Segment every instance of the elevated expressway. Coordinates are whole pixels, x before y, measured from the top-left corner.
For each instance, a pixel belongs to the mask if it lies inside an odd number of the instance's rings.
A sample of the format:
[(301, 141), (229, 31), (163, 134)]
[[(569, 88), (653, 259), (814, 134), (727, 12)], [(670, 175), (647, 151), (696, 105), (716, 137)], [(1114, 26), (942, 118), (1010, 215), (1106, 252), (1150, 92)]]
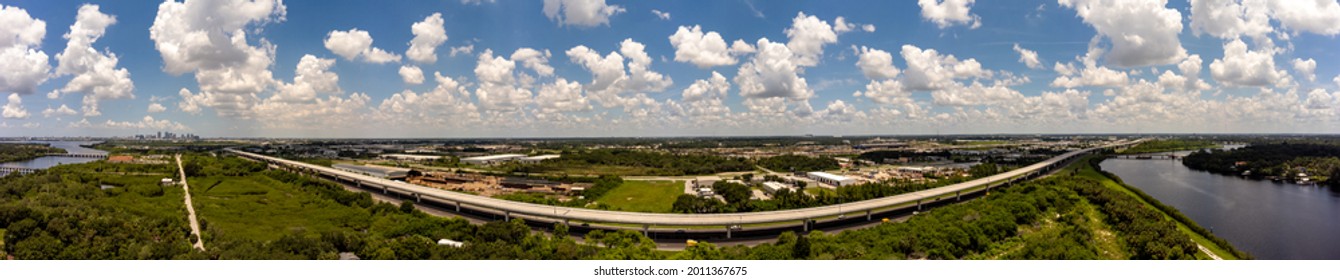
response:
[(864, 215), (869, 221), (873, 214), (890, 211), (911, 209), (920, 210), (923, 204), (951, 198), (956, 200), (967, 194), (988, 191), (992, 188), (1030, 179), (1061, 167), (1070, 160), (1095, 151), (1133, 145), (1139, 140), (1123, 142), (1069, 152), (1032, 165), (979, 179), (937, 188), (875, 199), (809, 208), (760, 212), (717, 214), (693, 214), (628, 212), (554, 206), (511, 201), (443, 190), (349, 172), (322, 166), (230, 149), (226, 151), (293, 171), (307, 174), (320, 175), (368, 189), (379, 189), (388, 194), (395, 193), (421, 203), (430, 202), (449, 207), (454, 206), (459, 213), (463, 208), (501, 215), (504, 219), (523, 217), (530, 221), (537, 219), (553, 223), (570, 223), (574, 222), (608, 224), (629, 228), (641, 227), (644, 232), (678, 227), (691, 229), (696, 232), (708, 232), (725, 233), (728, 239), (732, 231), (739, 231), (743, 225), (771, 226), (784, 225), (795, 227), (791, 222), (799, 222), (802, 230), (809, 230), (816, 219), (842, 219), (851, 215)]

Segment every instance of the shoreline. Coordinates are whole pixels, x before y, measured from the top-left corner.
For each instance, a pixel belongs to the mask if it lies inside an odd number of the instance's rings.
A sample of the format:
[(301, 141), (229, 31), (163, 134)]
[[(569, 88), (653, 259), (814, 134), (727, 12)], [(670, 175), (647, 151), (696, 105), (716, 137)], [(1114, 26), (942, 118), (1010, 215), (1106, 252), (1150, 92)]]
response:
[(1197, 243), (1220, 256), (1229, 259), (1254, 259), (1249, 253), (1236, 249), (1230, 242), (1215, 235), (1195, 222), (1175, 208), (1162, 203), (1157, 199), (1149, 195), (1138, 188), (1125, 183), (1120, 177), (1115, 174), (1102, 170), (1100, 164), (1106, 157), (1092, 157), (1080, 160), (1087, 161), (1078, 163), (1077, 168), (1082, 172), (1086, 169), (1091, 170), (1101, 177), (1096, 179), (1103, 180), (1105, 185), (1117, 188), (1141, 201), (1175, 221), (1182, 230)]

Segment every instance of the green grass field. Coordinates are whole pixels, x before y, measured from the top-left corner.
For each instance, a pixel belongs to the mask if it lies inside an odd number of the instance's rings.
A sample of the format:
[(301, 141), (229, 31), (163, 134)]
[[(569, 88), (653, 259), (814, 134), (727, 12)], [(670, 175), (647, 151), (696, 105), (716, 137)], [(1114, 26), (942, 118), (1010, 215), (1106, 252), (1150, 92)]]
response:
[[(1118, 190), (1135, 198), (1152, 209), (1158, 210), (1158, 208), (1153, 206), (1150, 202), (1144, 200), (1124, 186), (1099, 172), (1086, 163), (1090, 156), (1078, 160), (1057, 174), (1065, 174), (1075, 169), (1079, 170), (1077, 175), (1081, 177), (1086, 177), (1098, 180), (1105, 186), (1112, 189)], [(1186, 225), (1174, 219), (1165, 212), (1157, 211), (1165, 216), (1165, 218), (1175, 222), (1179, 230), (1191, 237), (1193, 241), (1200, 245), (1205, 247), (1220, 257), (1226, 260), (1232, 260), (1237, 259), (1235, 256), (1208, 239), (1192, 230)], [(1202, 253), (1197, 253), (1197, 256), (1209, 260), (1209, 256)]]
[(595, 201), (598, 203), (608, 205), (613, 210), (641, 212), (667, 213), (671, 211), (676, 198), (683, 193), (684, 181), (625, 181), (622, 185), (608, 192)]
[(804, 191), (809, 194), (816, 196), (823, 194), (831, 195), (834, 196), (838, 193), (834, 190), (821, 187), (813, 186), (815, 187), (807, 187)]
[(367, 216), (366, 210), (347, 207), (326, 199), (321, 199), (302, 192), (293, 185), (277, 181), (259, 173), (243, 177), (216, 177), (188, 178), (192, 186), (194, 205), (200, 218), (206, 221), (208, 227), (217, 229), (231, 239), (246, 239), (262, 241), (278, 239), (286, 233), (297, 231), (313, 234), (338, 228), (356, 222), (349, 219)]

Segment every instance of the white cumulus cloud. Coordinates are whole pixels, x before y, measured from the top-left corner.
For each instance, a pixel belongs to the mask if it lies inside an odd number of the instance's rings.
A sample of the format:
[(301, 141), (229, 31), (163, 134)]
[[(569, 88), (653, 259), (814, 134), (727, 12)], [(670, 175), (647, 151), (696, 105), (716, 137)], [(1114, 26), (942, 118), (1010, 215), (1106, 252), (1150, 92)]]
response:
[(554, 72), (554, 68), (547, 63), (552, 54), (547, 50), (542, 51), (530, 48), (518, 48), (510, 57), (511, 60), (521, 63), (521, 65), (532, 70), (541, 77), (553, 76)]
[(259, 46), (250, 45), (246, 37), (249, 32), (260, 32), (263, 25), (284, 20), (287, 8), (280, 2), (272, 0), (231, 0), (211, 1), (192, 0), (183, 2), (167, 1), (160, 4), (153, 24), (150, 28), (150, 38), (164, 61), (163, 70), (174, 75), (194, 72), (201, 93), (195, 95), (184, 89), (183, 102), (197, 107), (182, 106), (183, 111), (199, 112), (199, 106), (213, 107), (220, 116), (242, 116), (258, 99), (255, 94), (263, 91), (274, 83), (270, 67), (274, 60), (275, 46), (264, 39), (259, 40)]
[(991, 71), (983, 69), (981, 64), (975, 59), (960, 60), (954, 56), (947, 54), (943, 55), (933, 49), (922, 49), (912, 45), (902, 45), (901, 54), (907, 64), (907, 69), (903, 70), (904, 77), (904, 85), (913, 90), (934, 90), (948, 87), (958, 79), (975, 78), (987, 78), (993, 75)]
[(62, 104), (59, 108), (51, 108), (49, 107), (41, 112), (43, 116), (49, 118), (53, 116), (72, 116), (78, 114), (77, 112), (66, 105)]
[(574, 26), (586, 28), (609, 24), (609, 17), (626, 11), (623, 7), (616, 5), (607, 5), (605, 0), (544, 0), (542, 13), (551, 20), (555, 21), (561, 26)]
[(1020, 47), (1017, 43), (1013, 45), (1013, 50), (1019, 53), (1020, 57), (1018, 61), (1025, 64), (1028, 68), (1035, 69), (1040, 69), (1044, 68), (1038, 57), (1037, 52)]
[[(669, 77), (649, 69), (653, 60), (645, 51), (645, 45), (627, 38), (621, 42), (619, 51), (610, 53), (604, 56), (585, 46), (579, 46), (569, 49), (566, 53), (570, 59), (592, 73), (592, 82), (586, 85), (586, 89), (592, 99), (600, 103), (605, 107), (627, 107), (645, 103), (637, 98), (638, 94), (649, 92), (661, 92), (673, 84), (673, 80)], [(625, 66), (625, 57), (627, 61)]]
[(86, 4), (80, 7), (75, 22), (64, 37), (69, 40), (64, 51), (55, 56), (59, 64), (55, 71), (55, 75), (73, 75), (70, 81), (55, 94), (80, 92), (85, 93), (82, 110), (86, 116), (100, 116), (99, 105), (101, 100), (133, 98), (134, 85), (126, 68), (117, 68), (118, 56), (109, 52), (100, 52), (91, 45), (104, 35), (107, 27), (116, 23), (115, 17), (101, 13), (98, 6)]
[(518, 80), (514, 73), (517, 68), (516, 62), (502, 56), (494, 56), (492, 50), (484, 50), (478, 57), (478, 61), (474, 72), (480, 84), (475, 93), (480, 104), (484, 109), (504, 111), (514, 110), (531, 103), (533, 95), (529, 88), (518, 85)]
[(796, 63), (801, 66), (814, 66), (818, 64), (823, 54), (823, 46), (837, 42), (837, 34), (829, 23), (819, 19), (812, 15), (807, 15), (800, 11), (797, 16), (793, 18), (791, 27), (784, 31), (789, 40), (786, 45), (791, 52), (796, 56)]
[[(373, 39), (367, 31), (361, 30), (355, 28), (347, 31), (341, 31), (337, 30), (329, 32), (324, 42), (324, 46), (329, 50), (338, 55), (348, 60), (352, 61), (359, 58), (366, 62), (378, 64), (400, 61), (402, 56), (388, 52), (379, 48), (372, 47)], [(431, 52), (425, 55), (432, 55)]]
[(415, 62), (422, 63), (434, 63), (437, 59), (436, 48), (448, 40), (444, 25), (444, 21), (440, 13), (434, 13), (420, 22), (416, 22), (411, 26), (411, 30), (414, 37), (410, 42), (410, 46), (405, 53), (406, 57)]
[(1296, 1), (1282, 0), (1269, 1), (1272, 14), (1285, 28), (1325, 35), (1333, 35), (1340, 34), (1340, 5), (1337, 1), (1319, 0), (1300, 0)]
[(921, 7), (921, 15), (923, 19), (933, 22), (941, 29), (947, 28), (954, 25), (968, 25), (970, 29), (975, 29), (981, 26), (981, 20), (979, 16), (971, 13), (971, 6), (974, 4), (975, 0), (920, 0), (916, 3)]
[(11, 93), (8, 97), (7, 104), (3, 106), (2, 113), (3, 117), (7, 119), (24, 119), (30, 115), (22, 105), (22, 98), (16, 93)]
[(807, 100), (815, 94), (808, 84), (799, 74), (804, 69), (795, 61), (793, 52), (785, 45), (762, 38), (758, 40), (757, 45), (758, 52), (754, 57), (739, 68), (738, 73), (734, 79), (740, 90), (741, 96), (751, 99), (784, 98), (792, 101)]
[(40, 44), (46, 33), (46, 25), (44, 21), (31, 17), (25, 9), (0, 4), (0, 61), (4, 61), (0, 66), (0, 92), (10, 92), (28, 94), (33, 93), (37, 86), (45, 82), (49, 77), (50, 65), (48, 61), (48, 55), (40, 49)]
[(536, 97), (536, 103), (542, 113), (584, 111), (592, 109), (592, 107), (583, 93), (582, 85), (578, 82), (574, 81), (568, 81), (563, 78), (558, 78), (553, 83), (545, 84), (541, 86)]
[(669, 41), (675, 49), (674, 61), (691, 63), (700, 68), (708, 68), (717, 66), (732, 65), (738, 62), (732, 54), (725, 41), (719, 33), (711, 31), (704, 33), (698, 25), (690, 27), (680, 26), (674, 34), (669, 37)]
[[(150, 113), (158, 113), (166, 111), (166, 107), (159, 103), (150, 103), (148, 107), (147, 112)], [(64, 108), (66, 107), (61, 107)]]
[(424, 75), (422, 71), (419, 67), (411, 65), (405, 65), (400, 67), (398, 72), (402, 79), (406, 84), (410, 84), (415, 85), (424, 83)]
[(1197, 34), (1205, 33), (1219, 38), (1232, 39), (1244, 35), (1260, 39), (1273, 30), (1270, 23), (1268, 7), (1263, 2), (1255, 1), (1244, 3), (1238, 0), (1191, 0), (1191, 29)]
[(1273, 57), (1273, 52), (1266, 50), (1249, 50), (1246, 44), (1238, 38), (1224, 44), (1224, 59), (1215, 59), (1209, 66), (1214, 79), (1226, 85), (1243, 86), (1267, 86), (1288, 75), (1283, 70), (1276, 69)]
[(1316, 61), (1310, 58), (1305, 60), (1297, 58), (1292, 60), (1293, 69), (1309, 81), (1315, 81), (1316, 79), (1315, 71), (1317, 66)]
[(1099, 66), (1097, 62), (1098, 57), (1102, 56), (1104, 50), (1100, 48), (1090, 48), (1085, 56), (1077, 58), (1083, 63), (1083, 68), (1076, 67), (1073, 62), (1064, 64), (1055, 62), (1053, 69), (1060, 75), (1051, 82), (1051, 87), (1077, 88), (1075, 87), (1092, 86), (1115, 87), (1125, 85), (1130, 81), (1129, 76), (1126, 72), (1114, 70), (1104, 66)]
[(1106, 62), (1121, 67), (1128, 67), (1172, 64), (1182, 60), (1187, 55), (1186, 51), (1181, 45), (1178, 35), (1182, 29), (1182, 14), (1175, 9), (1166, 7), (1168, 0), (1058, 0), (1061, 6), (1073, 8), (1084, 22), (1094, 27), (1099, 35), (1108, 39), (1112, 45), (1111, 51), (1106, 58)]
[(873, 80), (878, 79), (891, 79), (899, 76), (900, 70), (893, 65), (893, 57), (891, 53), (884, 51), (863, 46), (858, 49), (859, 58), (856, 64), (866, 77)]

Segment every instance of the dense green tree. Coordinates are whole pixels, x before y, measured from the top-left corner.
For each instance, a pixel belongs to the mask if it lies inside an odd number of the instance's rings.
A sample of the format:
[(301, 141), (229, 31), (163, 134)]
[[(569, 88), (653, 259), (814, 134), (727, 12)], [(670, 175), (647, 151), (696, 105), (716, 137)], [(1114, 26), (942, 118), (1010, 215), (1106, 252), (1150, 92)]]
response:
[(811, 246), (808, 236), (801, 235), (796, 237), (795, 243), (792, 246), (792, 250), (791, 257), (795, 259), (808, 259), (811, 254), (810, 246)]
[(409, 214), (410, 213), (414, 213), (416, 209), (413, 202), (412, 201), (404, 200), (406, 201), (402, 201), (399, 207), (400, 212)]
[(27, 144), (5, 143), (0, 143), (0, 162), (10, 162), (27, 160), (51, 154), (63, 154), (67, 152), (63, 149), (51, 147), (48, 144)]
[(610, 149), (583, 149), (564, 151), (561, 158), (544, 161), (538, 164), (516, 165), (511, 167), (512, 171), (532, 173), (540, 173), (553, 170), (568, 170), (572, 168), (587, 168), (594, 171), (599, 168), (588, 168), (604, 166), (632, 167), (641, 168), (639, 172), (626, 175), (666, 175), (670, 176), (708, 174), (727, 172), (752, 170), (752, 166), (747, 160), (740, 158), (730, 158), (713, 155), (697, 154), (677, 154), (638, 150)]
[(779, 155), (758, 160), (758, 164), (763, 167), (778, 172), (801, 172), (827, 170), (831, 170), (840, 168), (838, 162), (831, 157), (812, 157), (800, 155)]
[(1292, 180), (1297, 178), (1298, 173), (1304, 173), (1310, 176), (1319, 176), (1327, 178), (1320, 183), (1330, 184), (1339, 181), (1335, 179), (1340, 173), (1335, 172), (1340, 170), (1340, 144), (1332, 143), (1292, 143), (1285, 142), (1252, 145), (1232, 150), (1224, 150), (1196, 151), (1183, 158), (1182, 163), (1189, 168), (1230, 175), (1245, 175), (1255, 178), (1275, 177)]

